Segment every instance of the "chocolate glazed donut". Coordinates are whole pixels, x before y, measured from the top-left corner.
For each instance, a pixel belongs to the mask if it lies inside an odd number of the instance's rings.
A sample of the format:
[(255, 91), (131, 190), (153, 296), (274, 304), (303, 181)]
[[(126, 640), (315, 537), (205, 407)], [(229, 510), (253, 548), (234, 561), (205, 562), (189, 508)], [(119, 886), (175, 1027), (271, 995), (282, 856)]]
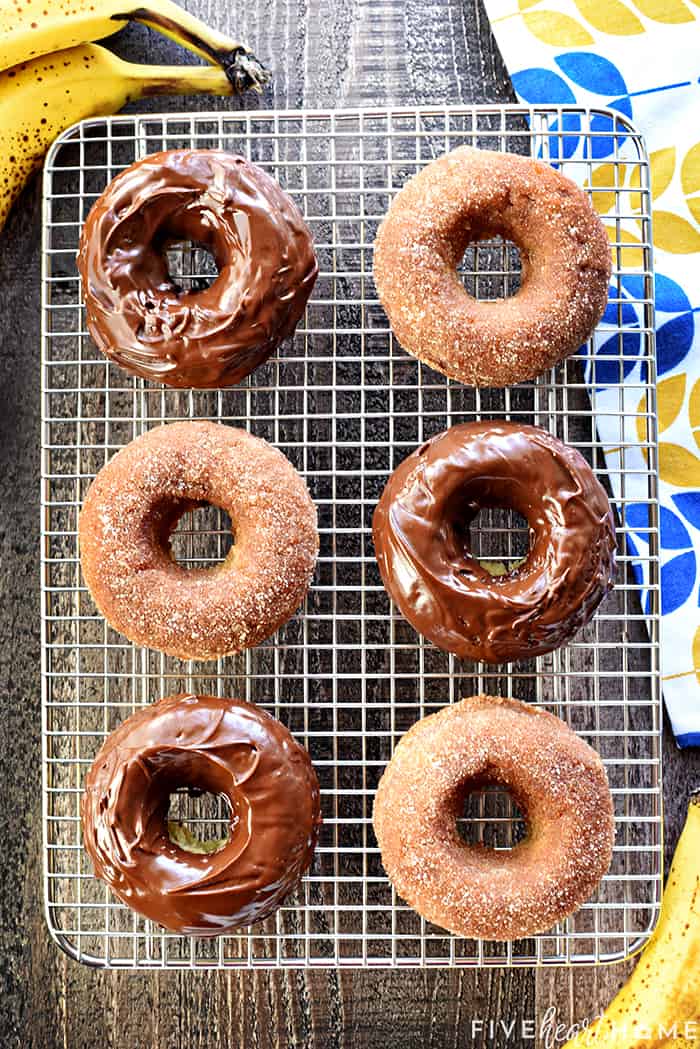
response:
[[(607, 494), (580, 453), (539, 428), (502, 421), (460, 424), (432, 439), (411, 455), (392, 473), (373, 516), (373, 535), (378, 564), (385, 587), (408, 622), (439, 647), (465, 659), (502, 663), (542, 655), (566, 643), (591, 617), (612, 584), (615, 567), (615, 535), (613, 518)], [(493, 576), (471, 554), (469, 525), (483, 507), (509, 508), (525, 516), (530, 528), (530, 550), (524, 562), (502, 576)]]
[[(212, 388), (236, 384), (266, 359), (292, 333), (302, 315), (318, 272), (311, 236), (295, 204), (265, 172), (242, 157), (215, 150), (180, 150), (153, 154), (129, 167), (114, 179), (94, 205), (84, 225), (77, 262), (83, 284), (88, 330), (103, 353), (133, 374), (176, 387)], [(212, 252), (220, 273), (207, 290), (186, 292), (179, 288), (169, 274), (165, 251), (169, 243), (185, 239), (202, 244)]]
[[(84, 842), (97, 876), (108, 884), (121, 901), (140, 914), (173, 931), (201, 936), (215, 936), (263, 919), (277, 909), (311, 863), (321, 822), (318, 782), (308, 755), (283, 725), (260, 708), (240, 700), (177, 694), (136, 712), (108, 736), (87, 775), (81, 810)], [(215, 852), (195, 852), (180, 847), (168, 835), (167, 814), (170, 793), (184, 787), (226, 795), (231, 809), (228, 841)]]

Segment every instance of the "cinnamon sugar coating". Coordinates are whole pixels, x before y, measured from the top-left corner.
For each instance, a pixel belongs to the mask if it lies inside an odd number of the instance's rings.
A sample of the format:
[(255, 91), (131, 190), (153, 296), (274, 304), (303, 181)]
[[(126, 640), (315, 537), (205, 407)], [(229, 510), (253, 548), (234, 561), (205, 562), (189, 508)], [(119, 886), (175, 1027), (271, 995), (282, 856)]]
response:
[[(86, 496), (79, 523), (82, 574), (98, 608), (112, 626), (134, 642), (183, 659), (209, 660), (257, 645), (287, 621), (302, 602), (311, 582), (318, 550), (316, 511), (303, 479), (281, 452), (245, 431), (208, 422), (179, 422), (155, 428), (126, 445), (97, 475)], [(185, 569), (174, 561), (168, 540), (181, 515), (205, 503), (221, 507), (231, 516), (235, 541), (225, 561), (213, 568)]]
[[(374, 808), (374, 827), (386, 872), (399, 894), (425, 919), (468, 939), (513, 940), (544, 932), (574, 912), (590, 897), (610, 865), (614, 840), (613, 805), (605, 770), (598, 754), (557, 717), (515, 700), (482, 695), (465, 699), (417, 722), (400, 741), (379, 783)], [(527, 821), (528, 837), (509, 851), (467, 844), (460, 837), (456, 826), (466, 794), (487, 782), (505, 785)]]
[[(411, 354), (447, 376), (473, 386), (504, 386), (530, 379), (576, 351), (591, 334), (606, 308), (612, 258), (605, 230), (583, 191), (555, 169), (534, 159), (463, 146), (428, 164), (399, 191), (379, 228), (374, 246), (374, 276), (378, 294), (398, 341)], [(479, 301), (468, 294), (455, 271), (469, 243), (497, 235), (516, 244), (520, 252), (522, 268), (521, 287), (515, 295), (501, 300)]]

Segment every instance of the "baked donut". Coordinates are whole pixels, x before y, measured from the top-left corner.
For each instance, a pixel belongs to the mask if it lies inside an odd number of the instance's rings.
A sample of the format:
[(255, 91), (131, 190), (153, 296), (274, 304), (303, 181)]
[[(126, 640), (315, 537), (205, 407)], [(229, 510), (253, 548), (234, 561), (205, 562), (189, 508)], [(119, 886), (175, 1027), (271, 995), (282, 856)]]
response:
[[(311, 863), (321, 822), (319, 784), (307, 752), (296, 742), (284, 725), (260, 708), (241, 700), (177, 694), (137, 711), (107, 737), (87, 775), (81, 806), (83, 840), (97, 876), (106, 882), (122, 902), (140, 914), (175, 932), (212, 937), (259, 921), (277, 909)], [(175, 841), (168, 819), (169, 795), (180, 788), (223, 795), (230, 805), (229, 839), (193, 849)]]
[[(481, 695), (464, 700), (418, 721), (401, 739), (378, 785), (373, 820), (383, 864), (395, 889), (423, 918), (462, 937), (495, 940), (515, 940), (545, 931), (577, 910), (592, 894), (610, 865), (614, 840), (613, 806), (605, 770), (597, 753), (556, 716), (517, 701)], [(527, 838), (508, 851), (465, 843), (456, 830), (466, 796), (472, 791), (495, 783), (507, 789), (527, 823)]]
[[(240, 156), (213, 150), (177, 150), (150, 155), (118, 174), (95, 203), (83, 227), (77, 261), (84, 292), (88, 330), (102, 352), (131, 373), (176, 387), (208, 388), (235, 385), (261, 363), (295, 330), (319, 272), (310, 233), (293, 201), (267, 173)], [(169, 273), (165, 251), (170, 243), (188, 239), (209, 249), (217, 264), (219, 275), (206, 290), (182, 291)]]
[[(245, 431), (208, 422), (177, 422), (150, 430), (123, 448), (96, 476), (87, 493), (79, 518), (80, 559), (84, 578), (97, 607), (113, 627), (135, 643), (184, 659), (213, 659), (257, 645), (287, 621), (303, 601), (312, 579), (318, 546), (315, 508), (303, 479), (281, 452)], [(182, 514), (209, 503), (229, 513), (235, 541), (223, 563), (211, 568), (185, 569), (173, 559), (169, 538)]]
[[(374, 245), (374, 275), (377, 291), (399, 343), (409, 352), (446, 376), (474, 386), (504, 386), (530, 379), (576, 351), (591, 334), (605, 310), (611, 269), (611, 252), (605, 230), (583, 191), (552, 167), (527, 157), (463, 146), (428, 164), (399, 191), (379, 228)], [(495, 235), (515, 243), (520, 253), (522, 270), (520, 290), (511, 297), (494, 301), (479, 301), (468, 294), (455, 270), (469, 244)]]
[[(590, 618), (611, 587), (615, 568), (615, 528), (608, 495), (581, 454), (540, 428), (503, 421), (481, 421), (459, 425), (432, 438), (405, 459), (390, 477), (373, 516), (373, 539), (380, 572), (388, 593), (413, 627), (439, 647), (464, 659), (501, 663), (542, 655), (566, 643)], [(471, 555), (470, 523), (484, 507), (510, 508), (528, 519), (531, 549), (523, 562), (502, 575), (493, 575)]]

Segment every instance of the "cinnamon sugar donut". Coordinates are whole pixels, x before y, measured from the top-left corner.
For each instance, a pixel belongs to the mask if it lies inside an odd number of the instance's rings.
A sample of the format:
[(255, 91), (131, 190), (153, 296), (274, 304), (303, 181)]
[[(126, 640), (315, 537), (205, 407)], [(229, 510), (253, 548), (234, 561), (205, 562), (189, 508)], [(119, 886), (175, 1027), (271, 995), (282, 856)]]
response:
[[(463, 937), (511, 941), (545, 931), (577, 910), (593, 893), (610, 865), (614, 840), (613, 804), (604, 768), (598, 754), (557, 717), (512, 699), (481, 696), (465, 699), (417, 722), (401, 739), (383, 775), (376, 794), (373, 821), (384, 867), (397, 892), (425, 919)], [(466, 795), (487, 784), (500, 784), (508, 790), (526, 820), (528, 836), (509, 851), (464, 843), (456, 827)]]
[[(134, 642), (183, 659), (212, 659), (257, 645), (287, 621), (304, 599), (312, 578), (318, 546), (315, 509), (303, 479), (280, 451), (245, 431), (208, 422), (179, 422), (154, 428), (125, 446), (98, 474), (89, 488), (79, 519), (80, 552), (83, 575), (97, 607), (113, 627)], [(231, 518), (235, 541), (224, 562), (212, 568), (185, 569), (173, 560), (169, 538), (182, 514), (207, 503), (224, 509)]]
[[(427, 165), (399, 191), (379, 228), (374, 245), (374, 276), (378, 293), (399, 343), (411, 354), (451, 378), (476, 386), (504, 386), (530, 379), (576, 351), (591, 334), (606, 308), (612, 258), (605, 230), (582, 190), (552, 167), (531, 158), (463, 146)], [(468, 294), (455, 270), (469, 244), (495, 235), (516, 244), (520, 252), (522, 271), (520, 290), (510, 298), (480, 302)]]

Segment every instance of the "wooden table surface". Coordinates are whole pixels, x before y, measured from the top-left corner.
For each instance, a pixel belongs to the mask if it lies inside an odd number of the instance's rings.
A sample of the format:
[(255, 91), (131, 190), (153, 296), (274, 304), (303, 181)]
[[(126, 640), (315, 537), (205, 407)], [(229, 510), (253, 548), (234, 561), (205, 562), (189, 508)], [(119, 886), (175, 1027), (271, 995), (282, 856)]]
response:
[[(39, 613), (39, 289), (40, 183), (36, 178), (18, 203), (0, 240), (0, 452), (2, 456), (0, 652), (2, 717), (0, 804), (3, 845), (0, 855), (1, 953), (0, 1043), (4, 1049), (51, 1047), (122, 1049), (196, 1049), (200, 1047), (391, 1047), (512, 1046), (544, 1044), (543, 1040), (497, 1030), (472, 1036), (472, 1019), (519, 1025), (525, 1020), (541, 1022), (550, 1006), (564, 1025), (592, 1015), (605, 1006), (630, 969), (630, 964), (587, 969), (398, 972), (110, 973), (93, 971), (67, 960), (48, 938), (42, 911), (41, 884)], [(226, 0), (189, 0), (185, 6), (222, 30), (244, 39), (274, 72), (274, 81), (261, 100), (249, 99), (242, 103), (270, 107), (327, 107), (394, 102), (432, 103), (509, 101), (514, 96), (479, 0), (255, 0), (231, 6)], [(666, 856), (675, 846), (690, 787), (700, 783), (699, 752), (679, 752), (665, 726)], [(178, 61), (177, 47), (144, 29), (131, 28), (113, 39), (116, 51), (135, 60)], [(186, 102), (188, 108), (224, 108), (241, 103), (197, 98)], [(153, 109), (183, 109), (183, 100), (159, 100)]]

